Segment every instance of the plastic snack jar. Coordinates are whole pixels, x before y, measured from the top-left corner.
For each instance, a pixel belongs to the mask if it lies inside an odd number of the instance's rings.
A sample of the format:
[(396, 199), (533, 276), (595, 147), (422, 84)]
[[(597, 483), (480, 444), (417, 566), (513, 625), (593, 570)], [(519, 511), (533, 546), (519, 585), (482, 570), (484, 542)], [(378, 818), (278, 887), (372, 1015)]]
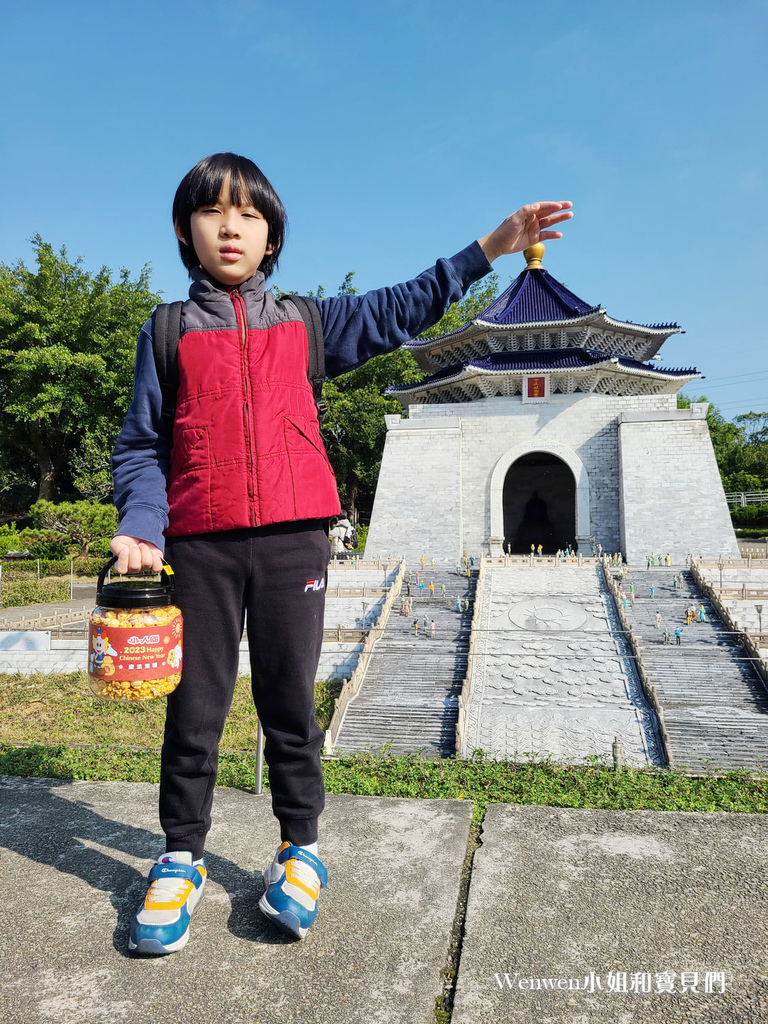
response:
[(106, 574), (117, 560), (114, 556), (102, 569), (97, 583), (97, 604), (90, 616), (87, 672), (91, 689), (99, 697), (114, 701), (142, 701), (164, 696), (176, 689), (181, 677), (183, 621), (180, 609), (174, 605), (175, 583), (172, 568), (166, 563), (161, 572), (159, 581), (147, 578), (129, 581), (120, 576), (119, 582), (105, 583)]

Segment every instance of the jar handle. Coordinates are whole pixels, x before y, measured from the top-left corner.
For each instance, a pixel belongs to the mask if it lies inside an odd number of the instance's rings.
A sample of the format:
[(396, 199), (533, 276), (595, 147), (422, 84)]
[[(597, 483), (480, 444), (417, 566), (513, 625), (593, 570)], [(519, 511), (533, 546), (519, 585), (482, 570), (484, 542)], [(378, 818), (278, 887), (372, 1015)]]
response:
[[(175, 594), (176, 587), (175, 580), (175, 576), (172, 568), (164, 556), (161, 556), (164, 564), (160, 574), (166, 584), (170, 585), (172, 594)], [(108, 572), (114, 565), (117, 561), (117, 556), (112, 556), (104, 565), (99, 575), (97, 583), (97, 592), (101, 590), (103, 586)]]

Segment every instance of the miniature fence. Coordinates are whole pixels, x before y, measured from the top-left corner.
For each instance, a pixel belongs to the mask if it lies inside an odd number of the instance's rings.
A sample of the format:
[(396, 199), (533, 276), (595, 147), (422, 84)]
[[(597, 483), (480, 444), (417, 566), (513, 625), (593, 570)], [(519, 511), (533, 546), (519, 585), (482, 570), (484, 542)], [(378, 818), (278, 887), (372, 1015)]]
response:
[(699, 568), (701, 562), (692, 561), (690, 571), (700, 590), (710, 601), (723, 622), (741, 646), (754, 666), (764, 685), (768, 688), (768, 666), (760, 653), (759, 644), (766, 638), (766, 634), (754, 634), (740, 628), (737, 620), (734, 620), (730, 612), (720, 599), (719, 589), (711, 584), (702, 574)]
[(483, 556), (480, 562), (481, 566), (492, 567), (500, 567), (575, 566), (580, 567), (600, 564), (601, 559), (595, 556), (585, 556), (580, 554), (572, 556), (563, 556), (559, 557), (553, 556), (517, 555)]
[(763, 599), (768, 599), (768, 590), (764, 587), (748, 587), (745, 583), (740, 587), (717, 587), (717, 591), (721, 598), (731, 598), (744, 600)]
[(768, 560), (768, 542), (757, 540), (737, 537), (737, 542), (742, 558), (750, 557), (754, 561), (758, 559)]
[(379, 597), (387, 593), (387, 586), (363, 584), (364, 585), (354, 587), (337, 585), (334, 587), (326, 587), (326, 597), (361, 597), (370, 596)]
[(692, 559), (697, 565), (704, 568), (725, 569), (732, 568), (737, 569), (768, 568), (768, 557), (764, 558), (758, 558), (748, 554), (747, 556), (736, 559)]
[(76, 608), (63, 612), (46, 615), (40, 613), (36, 615), (26, 615), (22, 614), (18, 617), (3, 617), (0, 621), (0, 631), (16, 631), (33, 630), (38, 631), (55, 630), (70, 622), (78, 622), (88, 617), (93, 607), (93, 600), (83, 603), (80, 609)]
[[(458, 700), (458, 716), (455, 728), (455, 747), (457, 755), (462, 756), (465, 737), (467, 707), (471, 694), (475, 653), (475, 644), (477, 635), (479, 610), (481, 606), (485, 582), (485, 558), (481, 562), (476, 585), (468, 651), (467, 671)], [(487, 559), (492, 564), (496, 564), (494, 559)]]
[(374, 647), (383, 632), (389, 617), (393, 603), (399, 595), (405, 573), (406, 561), (402, 558), (395, 578), (385, 600), (376, 623), (368, 633), (358, 658), (357, 664), (349, 679), (344, 682), (341, 692), (334, 705), (334, 711), (328, 728), (325, 735), (325, 754), (332, 754), (347, 706), (359, 691), (366, 673)]
[[(68, 629), (63, 626), (55, 627), (37, 626), (28, 622), (23, 627), (18, 623), (10, 627), (8, 631), (32, 630), (50, 632), (51, 640), (87, 640), (89, 635), (88, 627), (79, 626), (75, 628)], [(359, 628), (324, 628), (323, 633), (323, 642), (352, 643), (356, 644), (362, 642), (370, 631)], [(247, 629), (241, 636), (241, 643), (247, 642)]]
[(364, 559), (358, 556), (354, 556), (349, 558), (340, 558), (333, 556), (328, 566), (334, 569), (345, 570), (372, 569), (389, 569), (398, 563), (398, 560), (390, 557), (386, 559), (379, 558), (369, 559)]
[(601, 569), (606, 585), (612, 596), (621, 625), (633, 654), (635, 668), (645, 696), (657, 715), (662, 746), (668, 764), (671, 768), (674, 763), (670, 748), (663, 712), (656, 695), (656, 689), (651, 683), (646, 671), (641, 652), (639, 640), (631, 629), (629, 622), (624, 612), (616, 583), (607, 566), (603, 564)]

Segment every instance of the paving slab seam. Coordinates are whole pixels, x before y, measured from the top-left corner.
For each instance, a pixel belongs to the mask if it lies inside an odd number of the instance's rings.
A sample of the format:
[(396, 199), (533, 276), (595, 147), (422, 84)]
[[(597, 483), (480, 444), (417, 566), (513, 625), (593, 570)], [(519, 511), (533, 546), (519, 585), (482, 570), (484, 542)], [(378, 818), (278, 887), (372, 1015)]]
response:
[(465, 856), (463, 864), (455, 914), (450, 936), (445, 966), (440, 973), (443, 980), (443, 997), (436, 1000), (435, 1011), (435, 1024), (450, 1024), (452, 1015), (466, 926), (469, 891), (475, 853), (482, 845), (483, 824), (486, 813), (485, 809), (480, 819), (476, 824), (470, 824)]

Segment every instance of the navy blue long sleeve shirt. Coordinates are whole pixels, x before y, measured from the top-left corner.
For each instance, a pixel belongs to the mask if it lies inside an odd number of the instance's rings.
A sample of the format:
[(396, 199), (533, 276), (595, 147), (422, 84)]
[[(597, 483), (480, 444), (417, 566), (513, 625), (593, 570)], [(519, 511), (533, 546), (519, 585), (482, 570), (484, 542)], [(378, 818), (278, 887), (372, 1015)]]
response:
[[(349, 295), (315, 300), (321, 314), (325, 343), (326, 376), (332, 378), (362, 365), (370, 358), (393, 350), (438, 322), (450, 305), (460, 299), (472, 284), (493, 269), (479, 243), (475, 241), (450, 259), (441, 259), (432, 267), (410, 281), (358, 295)], [(120, 517), (119, 534), (143, 539), (164, 550), (164, 531), (168, 524), (167, 481), (172, 439), (162, 420), (162, 397), (153, 355), (152, 319), (143, 326), (137, 343), (134, 394), (112, 456), (115, 501)]]

